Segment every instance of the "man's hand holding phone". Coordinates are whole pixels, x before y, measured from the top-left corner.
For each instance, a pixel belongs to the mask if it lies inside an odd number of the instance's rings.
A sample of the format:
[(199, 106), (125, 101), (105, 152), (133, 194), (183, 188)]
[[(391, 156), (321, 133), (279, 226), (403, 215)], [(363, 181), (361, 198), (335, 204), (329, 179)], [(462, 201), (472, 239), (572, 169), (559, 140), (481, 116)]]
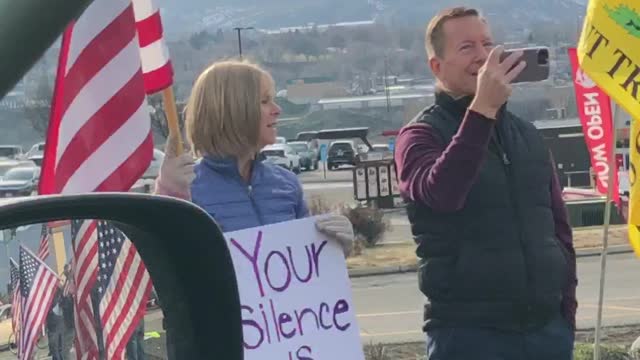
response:
[(470, 109), (479, 113), (490, 119), (496, 119), (497, 113), (500, 108), (508, 99), (512, 92), (511, 82), (523, 71), (526, 66), (525, 62), (521, 60), (523, 53), (522, 51), (516, 51), (509, 54), (503, 61), (499, 61), (504, 50), (502, 46), (496, 46), (489, 54), (486, 62), (480, 69), (478, 73), (476, 93)]

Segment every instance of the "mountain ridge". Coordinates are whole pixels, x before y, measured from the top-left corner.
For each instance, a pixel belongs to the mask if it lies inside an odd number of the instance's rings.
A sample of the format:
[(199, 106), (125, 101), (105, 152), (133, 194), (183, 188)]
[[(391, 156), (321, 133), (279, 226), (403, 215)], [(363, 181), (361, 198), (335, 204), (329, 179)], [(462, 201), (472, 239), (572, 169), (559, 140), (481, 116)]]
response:
[(262, 29), (275, 29), (283, 27), (302, 26), (312, 23), (319, 24), (328, 24), (343, 22), (369, 20), (406, 26), (422, 26), (440, 9), (460, 5), (471, 6), (479, 9), (493, 22), (505, 23), (507, 28), (533, 26), (538, 23), (547, 22), (558, 24), (565, 23), (576, 24), (577, 18), (584, 15), (586, 9), (584, 0), (480, 0), (455, 2), (448, 0), (431, 0), (427, 3), (423, 0), (352, 0), (348, 2), (341, 0), (268, 0), (268, 6), (266, 0), (179, 0), (158, 0), (158, 5), (161, 9), (163, 20), (169, 36), (178, 36), (203, 30), (227, 29), (231, 31), (234, 26), (252, 26)]

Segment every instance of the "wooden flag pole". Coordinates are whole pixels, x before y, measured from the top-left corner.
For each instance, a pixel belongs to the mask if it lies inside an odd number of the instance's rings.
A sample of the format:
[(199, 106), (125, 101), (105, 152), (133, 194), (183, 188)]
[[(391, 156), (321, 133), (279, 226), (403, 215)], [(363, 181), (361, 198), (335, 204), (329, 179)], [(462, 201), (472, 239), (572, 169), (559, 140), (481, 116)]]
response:
[(614, 184), (612, 184), (617, 165), (615, 158), (615, 153), (617, 138), (616, 124), (618, 123), (618, 118), (622, 113), (616, 103), (612, 101), (613, 112), (612, 127), (612, 151), (610, 155), (609, 164), (608, 182), (605, 207), (604, 215), (603, 236), (603, 241), (601, 257), (600, 276), (597, 316), (595, 331), (594, 348), (594, 360), (600, 360), (600, 343), (601, 337), (602, 315), (604, 296), (606, 266), (608, 250), (608, 240), (613, 194)]
[(164, 109), (165, 111), (169, 132), (167, 140), (167, 151), (172, 150), (174, 151), (173, 155), (177, 156), (183, 154), (183, 147), (182, 136), (179, 125), (177, 108), (174, 93), (171, 85), (162, 91)]

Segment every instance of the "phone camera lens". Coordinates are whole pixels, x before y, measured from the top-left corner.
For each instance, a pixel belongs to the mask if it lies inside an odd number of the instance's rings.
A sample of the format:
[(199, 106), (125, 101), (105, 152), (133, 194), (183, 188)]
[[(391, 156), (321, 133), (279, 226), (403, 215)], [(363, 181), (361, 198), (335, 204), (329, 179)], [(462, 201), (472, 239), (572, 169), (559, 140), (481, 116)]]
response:
[(547, 49), (540, 49), (542, 50), (538, 51), (537, 57), (537, 61), (539, 65), (548, 65), (549, 61), (549, 53)]

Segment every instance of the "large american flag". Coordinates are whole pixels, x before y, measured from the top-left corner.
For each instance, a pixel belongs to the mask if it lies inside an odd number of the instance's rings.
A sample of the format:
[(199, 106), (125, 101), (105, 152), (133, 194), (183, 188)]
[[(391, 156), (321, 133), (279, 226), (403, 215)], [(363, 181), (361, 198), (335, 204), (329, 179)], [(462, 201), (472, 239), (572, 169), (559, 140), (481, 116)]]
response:
[[(111, 223), (106, 221), (99, 221), (97, 226), (99, 249), (99, 267), (95, 291), (95, 300), (99, 307), (103, 342), (104, 342), (106, 359), (124, 359), (124, 352), (126, 344), (138, 323), (144, 315), (147, 301), (151, 288), (150, 278), (132, 242), (127, 239), (124, 234)], [(136, 311), (123, 311), (124, 307), (138, 310)], [(136, 269), (135, 273), (131, 273), (130, 269)]]
[[(67, 28), (63, 36), (50, 123), (47, 136), (39, 190), (41, 194), (60, 193), (64, 194), (103, 191), (128, 191), (150, 165), (153, 148), (150, 122), (145, 95), (162, 89), (171, 85), (173, 72), (162, 38), (162, 30), (158, 10), (147, 0), (102, 0), (94, 0), (77, 20)], [(97, 222), (86, 221), (76, 225), (73, 250), (74, 278), (76, 287), (75, 310), (77, 330), (76, 341), (78, 359), (96, 359), (99, 346), (115, 353), (128, 339), (104, 338), (108, 343), (101, 344), (99, 333), (109, 334), (116, 330), (127, 336), (138, 324), (131, 321), (116, 324), (117, 318), (133, 319), (146, 304), (126, 301), (127, 293), (118, 293), (108, 298), (114, 305), (97, 309), (91, 301), (93, 290), (98, 284), (98, 249)], [(128, 244), (122, 253), (135, 261), (124, 262), (119, 274), (136, 286), (135, 277), (147, 271), (130, 241), (125, 240)], [(118, 312), (101, 312), (120, 305)], [(138, 294), (140, 289), (132, 288), (129, 293)], [(102, 319), (100, 324), (91, 321), (97, 318)], [(95, 328), (90, 325), (100, 325), (104, 328)]]
[(41, 239), (39, 246), (38, 253), (38, 257), (44, 261), (45, 260), (46, 260), (49, 255), (50, 240), (52, 235), (51, 231), (47, 224), (45, 223), (46, 224), (42, 224)]
[(22, 359), (31, 359), (34, 354), (34, 349), (40, 333), (45, 323), (46, 318), (51, 307), (55, 294), (58, 289), (59, 280), (55, 272), (51, 269), (41, 260), (23, 246), (20, 246), (20, 288), (22, 299), (22, 316), (20, 328), (20, 340), (18, 343), (18, 349)]
[(12, 289), (12, 329), (15, 335), (15, 342), (19, 343), (20, 322), (22, 314), (21, 307), (22, 309), (22, 297), (20, 289), (20, 274), (18, 265), (13, 258), (10, 258), (10, 277)]

